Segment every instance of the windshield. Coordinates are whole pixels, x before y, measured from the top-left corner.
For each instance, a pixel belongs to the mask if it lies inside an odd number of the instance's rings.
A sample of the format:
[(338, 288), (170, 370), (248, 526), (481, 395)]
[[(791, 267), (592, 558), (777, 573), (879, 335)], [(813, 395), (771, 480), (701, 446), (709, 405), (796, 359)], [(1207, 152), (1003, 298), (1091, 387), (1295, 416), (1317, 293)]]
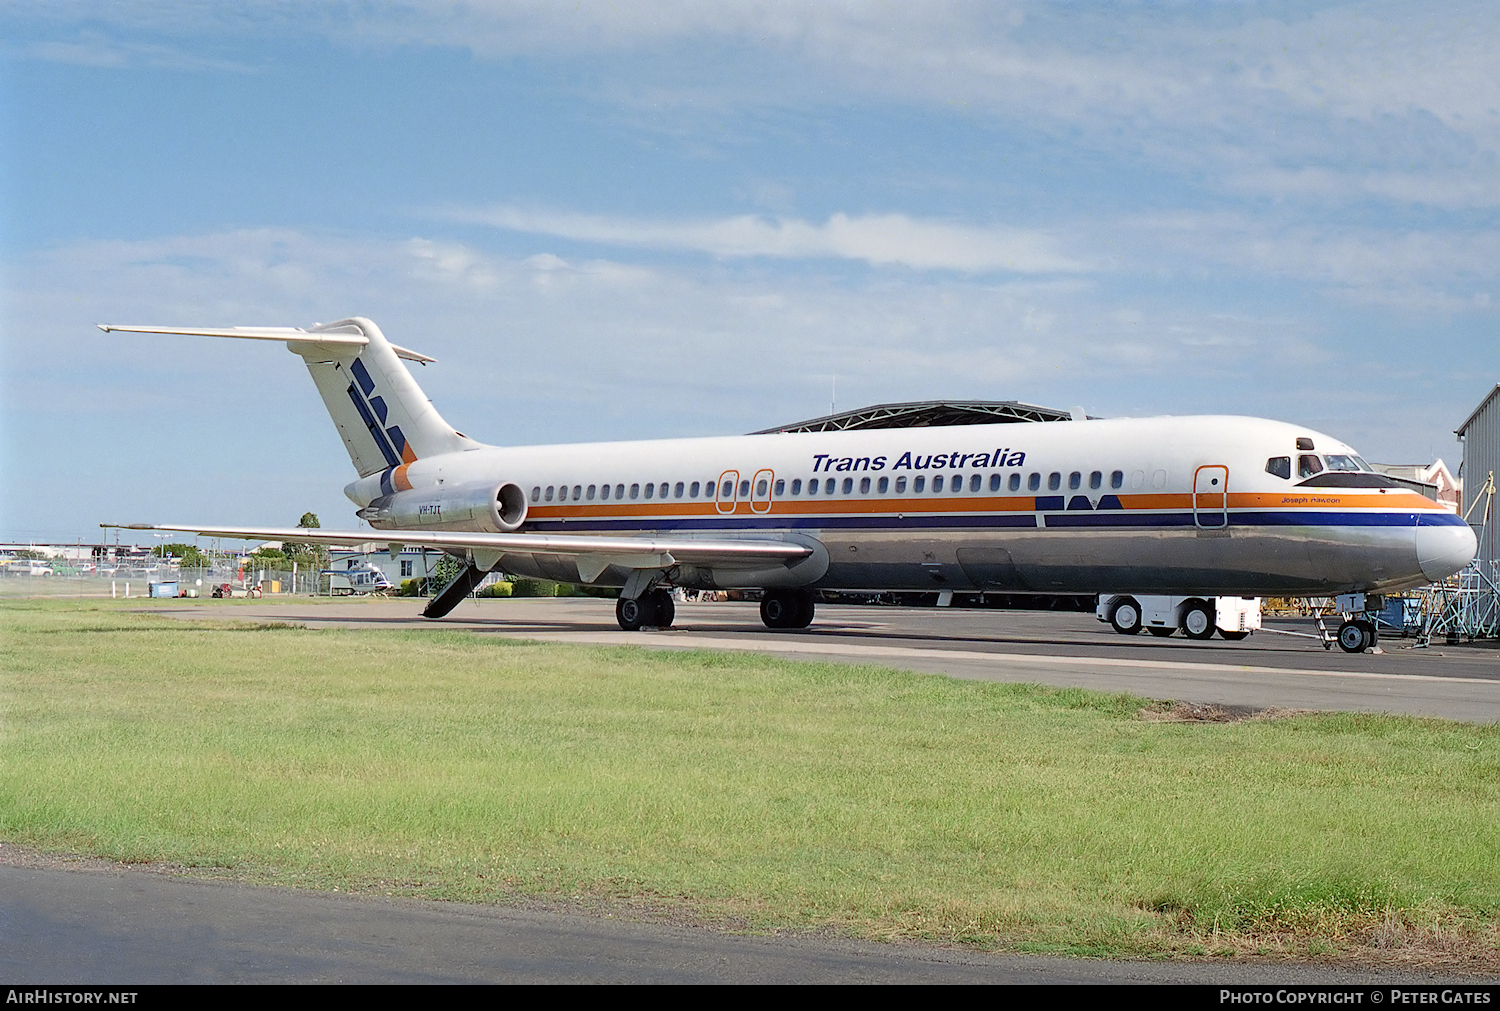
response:
[(1369, 469), (1368, 465), (1360, 466), (1364, 462), (1357, 457), (1348, 455), (1329, 454), (1324, 457), (1327, 467), (1331, 471), (1337, 471), (1356, 472)]

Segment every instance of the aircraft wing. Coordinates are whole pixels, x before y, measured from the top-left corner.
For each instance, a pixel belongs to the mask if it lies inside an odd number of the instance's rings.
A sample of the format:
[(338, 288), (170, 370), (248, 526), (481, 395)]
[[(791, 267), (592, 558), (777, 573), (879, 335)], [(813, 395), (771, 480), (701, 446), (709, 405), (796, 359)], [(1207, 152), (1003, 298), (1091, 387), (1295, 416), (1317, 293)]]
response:
[(745, 566), (795, 562), (814, 553), (812, 548), (788, 541), (760, 540), (588, 536), (517, 533), (497, 534), (470, 532), (397, 530), (333, 530), (318, 528), (274, 528), (153, 524), (100, 524), (105, 528), (182, 532), (221, 537), (345, 545), (376, 543), (468, 550), (479, 556), (492, 556), (494, 565), (503, 554), (541, 553), (575, 558), (584, 581), (591, 581), (611, 565), (628, 569), (664, 569), (681, 562), (704, 564)]

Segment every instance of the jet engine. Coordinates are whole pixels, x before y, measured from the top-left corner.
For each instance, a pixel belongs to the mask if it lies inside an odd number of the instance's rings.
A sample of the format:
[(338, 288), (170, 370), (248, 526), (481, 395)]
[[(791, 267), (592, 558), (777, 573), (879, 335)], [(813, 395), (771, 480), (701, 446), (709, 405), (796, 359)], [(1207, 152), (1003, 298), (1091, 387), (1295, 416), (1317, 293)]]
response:
[(458, 530), (505, 534), (519, 528), (527, 516), (527, 501), (521, 488), (513, 483), (472, 483), (449, 487), (440, 486), (402, 491), (376, 499), (356, 514), (377, 529), (399, 529)]

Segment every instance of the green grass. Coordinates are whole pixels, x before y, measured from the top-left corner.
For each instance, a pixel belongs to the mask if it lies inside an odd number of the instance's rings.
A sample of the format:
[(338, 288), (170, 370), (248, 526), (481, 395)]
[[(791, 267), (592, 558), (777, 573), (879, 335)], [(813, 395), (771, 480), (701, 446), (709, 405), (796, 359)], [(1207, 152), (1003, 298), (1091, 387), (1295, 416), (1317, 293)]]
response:
[(224, 869), (249, 880), (486, 902), (541, 898), (636, 901), (756, 928), (822, 928), (863, 937), (921, 937), (1011, 948), (1111, 954), (1185, 954), (1265, 948), (1327, 953), (1398, 936), (1430, 946), (1446, 936), (1494, 954), (1500, 883), (1500, 730), (1443, 721), (1362, 715), (1323, 715), (1227, 724), (1174, 724), (1141, 720), (1144, 699), (1074, 690), (961, 681), (870, 667), (790, 662), (749, 655), (527, 644), (457, 632), (324, 631), (171, 621), (106, 602), (0, 601), (0, 839), (49, 851)]

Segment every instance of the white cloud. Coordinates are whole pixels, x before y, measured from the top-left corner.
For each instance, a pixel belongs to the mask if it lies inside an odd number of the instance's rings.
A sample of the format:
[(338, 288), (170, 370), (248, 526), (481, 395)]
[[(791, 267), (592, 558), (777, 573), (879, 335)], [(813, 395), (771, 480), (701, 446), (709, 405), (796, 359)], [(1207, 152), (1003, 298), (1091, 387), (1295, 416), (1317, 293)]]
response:
[(1002, 227), (978, 227), (949, 222), (914, 219), (902, 214), (860, 215), (835, 214), (822, 223), (783, 218), (772, 219), (748, 215), (697, 221), (646, 220), (500, 207), (446, 210), (434, 215), (449, 221), (484, 224), (503, 229), (608, 245), (701, 252), (720, 257), (824, 258), (857, 260), (880, 266), (898, 265), (920, 270), (950, 270), (973, 273), (1006, 272), (1026, 274), (1079, 272), (1090, 268), (1084, 261), (1062, 254), (1055, 239), (1041, 232)]

